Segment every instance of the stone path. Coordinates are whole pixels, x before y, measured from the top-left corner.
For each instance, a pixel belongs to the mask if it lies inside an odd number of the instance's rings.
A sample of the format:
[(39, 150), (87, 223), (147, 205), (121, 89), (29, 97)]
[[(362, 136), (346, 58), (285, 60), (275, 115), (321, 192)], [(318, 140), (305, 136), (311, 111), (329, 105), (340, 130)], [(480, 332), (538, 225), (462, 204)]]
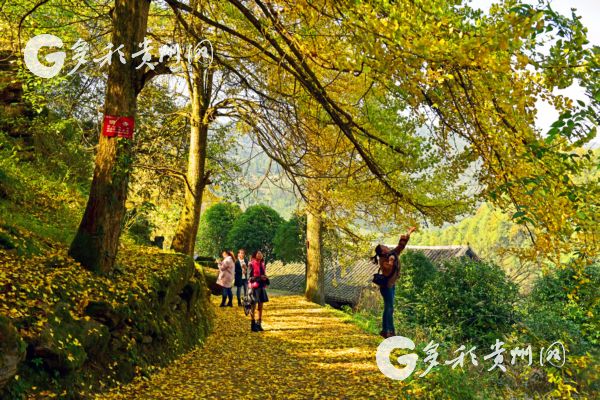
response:
[[(214, 331), (204, 345), (184, 355), (171, 364), (155, 374), (148, 380), (140, 380), (98, 397), (98, 399), (298, 399), (314, 398), (325, 399), (405, 398), (410, 397), (410, 390), (401, 382), (391, 380), (383, 376), (375, 364), (375, 353), (381, 338), (366, 333), (347, 321), (336, 311), (307, 302), (300, 296), (270, 296), (270, 302), (265, 303), (264, 332), (256, 333), (250, 331), (250, 321), (241, 308), (216, 308), (217, 317)], [(220, 299), (214, 296), (213, 301), (215, 306)]]

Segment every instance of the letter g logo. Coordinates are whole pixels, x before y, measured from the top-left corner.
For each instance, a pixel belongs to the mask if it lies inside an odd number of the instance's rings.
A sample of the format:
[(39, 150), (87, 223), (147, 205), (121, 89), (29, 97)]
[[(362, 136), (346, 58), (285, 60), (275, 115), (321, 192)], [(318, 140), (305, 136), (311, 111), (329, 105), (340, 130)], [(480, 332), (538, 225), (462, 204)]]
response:
[(406, 349), (413, 350), (415, 346), (414, 342), (408, 338), (400, 336), (395, 336), (385, 339), (378, 347), (376, 357), (376, 362), (381, 372), (388, 378), (396, 380), (403, 380), (409, 377), (415, 369), (418, 358), (418, 355), (413, 353), (400, 356), (396, 359), (399, 363), (407, 366), (403, 368), (396, 368), (390, 361), (390, 357), (393, 350), (398, 349)]
[(24, 50), (24, 61), (28, 69), (34, 74), (43, 78), (51, 78), (57, 75), (63, 67), (66, 55), (63, 51), (51, 53), (45, 56), (46, 61), (53, 65), (49, 67), (40, 63), (38, 56), (39, 52), (42, 47), (55, 47), (62, 48), (63, 44), (62, 40), (56, 36), (49, 34), (41, 34), (32, 38), (28, 41)]

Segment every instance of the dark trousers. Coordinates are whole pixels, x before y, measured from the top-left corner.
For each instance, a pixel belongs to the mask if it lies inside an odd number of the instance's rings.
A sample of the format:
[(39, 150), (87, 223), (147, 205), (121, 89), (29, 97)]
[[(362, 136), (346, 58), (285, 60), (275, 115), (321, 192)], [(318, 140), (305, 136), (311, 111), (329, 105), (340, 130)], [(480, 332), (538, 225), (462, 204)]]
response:
[(247, 294), (247, 280), (242, 280), (242, 284), (243, 285), (235, 287), (237, 288), (236, 292), (238, 303), (238, 304), (241, 303), (241, 291), (243, 287), (243, 291), (245, 297)]
[(386, 332), (388, 331), (395, 332), (394, 328), (393, 319), (393, 310), (395, 294), (395, 285), (390, 288), (386, 287), (380, 287), (380, 292), (383, 298), (384, 302), (384, 306), (382, 320), (382, 331)]
[(229, 298), (228, 305), (231, 305), (233, 297), (232, 288), (223, 288), (222, 291), (222, 300), (221, 305), (225, 305), (226, 303), (226, 299)]

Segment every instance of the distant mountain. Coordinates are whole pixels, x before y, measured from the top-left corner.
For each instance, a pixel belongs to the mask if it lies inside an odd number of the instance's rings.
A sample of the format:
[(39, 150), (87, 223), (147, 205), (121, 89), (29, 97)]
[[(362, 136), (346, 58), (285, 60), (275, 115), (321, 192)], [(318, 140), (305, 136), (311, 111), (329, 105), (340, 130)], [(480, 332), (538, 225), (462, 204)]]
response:
[[(274, 162), (270, 162), (268, 156), (263, 153), (255, 153), (260, 150), (255, 148), (253, 157), (248, 164), (242, 167), (242, 174), (243, 178), (246, 183), (245, 188), (239, 195), (241, 204), (244, 209), (252, 205), (263, 204), (271, 207), (277, 211), (283, 218), (289, 219), (297, 208), (299, 201), (294, 193), (292, 184), (286, 176), (282, 169)], [(251, 156), (249, 149), (246, 154), (237, 155), (242, 159), (247, 159)]]

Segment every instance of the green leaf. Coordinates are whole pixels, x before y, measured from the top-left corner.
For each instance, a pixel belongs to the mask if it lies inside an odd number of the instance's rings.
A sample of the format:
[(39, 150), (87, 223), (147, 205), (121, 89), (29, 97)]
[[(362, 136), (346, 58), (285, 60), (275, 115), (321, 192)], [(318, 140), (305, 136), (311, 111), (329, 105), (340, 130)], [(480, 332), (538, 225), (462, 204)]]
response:
[(524, 216), (525, 214), (525, 212), (523, 211), (519, 211), (515, 213), (514, 213), (512, 217), (514, 219), (516, 219)]

